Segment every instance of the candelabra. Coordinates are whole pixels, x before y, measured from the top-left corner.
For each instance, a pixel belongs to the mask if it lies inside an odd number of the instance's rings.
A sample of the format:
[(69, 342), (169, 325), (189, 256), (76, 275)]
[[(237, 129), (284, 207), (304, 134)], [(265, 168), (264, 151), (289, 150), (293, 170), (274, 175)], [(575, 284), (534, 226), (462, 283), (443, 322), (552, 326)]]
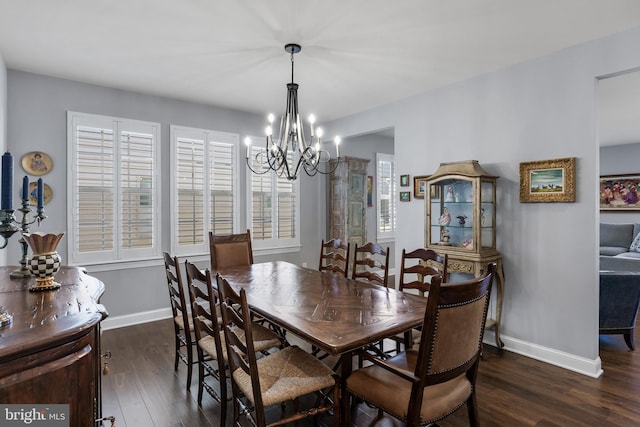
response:
[[(18, 231), (21, 231), (21, 234), (29, 233), (29, 226), (37, 221), (38, 224), (47, 217), (44, 213), (44, 207), (40, 205), (37, 209), (37, 214), (30, 221), (28, 215), (32, 210), (28, 199), (22, 199), (22, 206), (19, 210), (22, 214), (22, 219), (20, 222), (16, 221), (14, 214), (14, 210), (6, 209), (0, 209), (0, 235), (5, 239), (0, 248), (1, 249), (6, 247), (11, 236)], [(10, 278), (28, 278), (33, 276), (28, 268), (28, 244), (21, 235), (19, 243), (21, 245), (22, 255), (20, 262), (21, 267), (10, 273)]]

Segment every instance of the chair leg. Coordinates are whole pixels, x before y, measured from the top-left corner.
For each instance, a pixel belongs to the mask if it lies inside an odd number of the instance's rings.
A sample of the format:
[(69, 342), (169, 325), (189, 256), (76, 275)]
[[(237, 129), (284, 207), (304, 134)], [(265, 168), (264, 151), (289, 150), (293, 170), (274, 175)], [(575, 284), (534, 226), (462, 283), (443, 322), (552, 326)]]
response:
[(624, 334), (624, 338), (627, 345), (631, 350), (635, 350), (634, 338), (633, 334), (634, 336), (633, 328), (631, 328), (631, 330), (625, 333)]
[(226, 416), (228, 403), (227, 398), (227, 391), (226, 368), (224, 362), (218, 361), (218, 369), (219, 385), (221, 401), (220, 403), (221, 411), (221, 417), (220, 426), (222, 427), (226, 426)]
[(204, 362), (200, 361), (200, 357), (198, 365), (199, 369), (198, 392), (197, 401), (199, 406), (201, 406), (202, 402), (203, 391), (204, 385), (205, 373)]
[(178, 331), (176, 328), (175, 335), (175, 354), (174, 367), (174, 371), (177, 371), (180, 358), (180, 347), (181, 343), (178, 336)]
[(472, 427), (479, 427), (479, 421), (477, 404), (476, 400), (475, 389), (471, 394), (467, 401), (467, 405), (469, 421), (469, 425)]
[(193, 346), (188, 343), (187, 342), (186, 348), (187, 346), (187, 385), (186, 383), (187, 392), (190, 392), (191, 381), (192, 377), (193, 359)]

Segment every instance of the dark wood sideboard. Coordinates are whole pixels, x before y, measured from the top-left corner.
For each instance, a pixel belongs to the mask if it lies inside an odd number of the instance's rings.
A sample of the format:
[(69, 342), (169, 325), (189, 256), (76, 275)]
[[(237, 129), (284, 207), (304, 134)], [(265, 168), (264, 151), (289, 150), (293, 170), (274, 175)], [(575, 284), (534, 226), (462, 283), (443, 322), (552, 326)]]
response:
[(31, 293), (29, 289), (36, 279), (9, 279), (9, 273), (17, 267), (0, 267), (0, 310), (4, 310), (13, 316), (12, 323), (0, 328), (0, 402), (6, 404), (69, 404), (69, 420), (71, 426), (93, 426), (101, 414), (101, 377), (100, 322), (109, 315), (98, 301), (104, 291), (104, 284), (78, 267), (63, 267), (55, 276), (55, 281), (62, 285), (58, 290)]

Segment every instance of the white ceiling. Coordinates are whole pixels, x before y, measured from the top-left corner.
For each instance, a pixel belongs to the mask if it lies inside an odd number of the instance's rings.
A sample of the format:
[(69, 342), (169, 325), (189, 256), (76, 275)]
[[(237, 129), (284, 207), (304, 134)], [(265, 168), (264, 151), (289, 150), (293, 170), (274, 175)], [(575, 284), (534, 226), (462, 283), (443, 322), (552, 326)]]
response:
[(0, 53), (9, 68), (129, 90), (262, 113), (284, 110), (286, 85), (290, 78), (290, 61), (282, 46), (289, 42), (302, 43), (302, 52), (295, 56), (295, 81), (300, 84), (300, 109), (303, 114), (314, 113), (322, 122), (380, 105), (640, 25), (640, 0), (201, 0), (62, 0), (0, 0)]

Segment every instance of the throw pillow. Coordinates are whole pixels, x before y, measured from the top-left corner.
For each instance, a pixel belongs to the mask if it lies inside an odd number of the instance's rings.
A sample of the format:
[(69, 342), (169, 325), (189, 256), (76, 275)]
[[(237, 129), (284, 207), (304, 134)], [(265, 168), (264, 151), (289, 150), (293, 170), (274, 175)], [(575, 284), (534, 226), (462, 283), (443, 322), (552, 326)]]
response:
[(638, 233), (634, 239), (630, 247), (630, 251), (635, 252), (640, 252), (640, 233)]

